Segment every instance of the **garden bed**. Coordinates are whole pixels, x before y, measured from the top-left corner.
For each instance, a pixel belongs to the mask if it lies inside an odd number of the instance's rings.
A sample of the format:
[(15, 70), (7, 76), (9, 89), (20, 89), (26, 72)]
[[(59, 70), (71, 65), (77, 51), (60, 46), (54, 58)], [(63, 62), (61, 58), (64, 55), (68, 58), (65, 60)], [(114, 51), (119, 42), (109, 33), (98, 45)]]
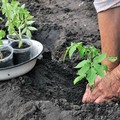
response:
[(84, 104), (81, 102), (85, 89), (86, 81), (81, 81), (81, 83), (74, 86), (73, 84), (73, 80), (75, 77), (75, 72), (73, 68), (74, 65), (78, 60), (78, 58), (74, 58), (74, 64), (71, 61), (67, 60), (63, 63), (62, 61), (64, 52), (66, 48), (72, 41), (76, 41), (76, 42), (81, 40), (84, 44), (94, 44), (98, 48), (100, 48), (100, 40), (98, 28), (97, 24), (96, 13), (92, 4), (91, 0), (72, 0), (74, 1), (68, 0), (28, 0), (26, 3), (28, 8), (32, 13), (35, 17), (36, 24), (35, 22), (34, 26), (38, 28), (38, 31), (34, 31), (33, 38), (39, 41), (44, 45), (44, 49), (43, 58), (37, 61), (37, 63), (33, 70), (27, 74), (18, 78), (5, 82), (1, 82), (0, 87), (0, 120), (115, 120), (119, 119), (120, 115), (120, 106), (119, 101), (113, 104), (109, 104), (103, 103), (99, 105), (91, 104)]

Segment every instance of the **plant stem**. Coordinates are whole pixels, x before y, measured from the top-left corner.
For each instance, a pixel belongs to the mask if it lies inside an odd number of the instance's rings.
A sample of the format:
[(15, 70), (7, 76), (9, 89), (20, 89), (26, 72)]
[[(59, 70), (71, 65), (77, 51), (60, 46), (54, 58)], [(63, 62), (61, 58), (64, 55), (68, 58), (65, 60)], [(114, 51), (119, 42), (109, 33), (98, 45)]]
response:
[(14, 32), (19, 40), (19, 44), (18, 47), (19, 49), (22, 45), (22, 39), (15, 29), (10, 18), (9, 13), (9, 9), (8, 11), (7, 7), (6, 5), (7, 12), (6, 13), (8, 17), (8, 20), (12, 27)]

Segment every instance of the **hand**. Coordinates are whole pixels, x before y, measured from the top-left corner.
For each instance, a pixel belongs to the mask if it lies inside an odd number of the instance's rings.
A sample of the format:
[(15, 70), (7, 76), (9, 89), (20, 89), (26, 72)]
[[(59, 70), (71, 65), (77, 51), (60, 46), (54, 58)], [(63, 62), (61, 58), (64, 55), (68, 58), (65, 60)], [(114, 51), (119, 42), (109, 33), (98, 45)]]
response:
[[(91, 99), (91, 90), (89, 84), (87, 84), (85, 93), (82, 100), (84, 104), (85, 103), (92, 102)], [(95, 82), (95, 86), (100, 83), (101, 79), (101, 77), (99, 76), (97, 76)]]
[(117, 76), (120, 76), (120, 71), (117, 70), (117, 68), (112, 71), (110, 72), (112, 73), (107, 73), (105, 77), (103, 79), (99, 78), (96, 79), (95, 88), (91, 93), (90, 87), (91, 86), (87, 85), (85, 93), (83, 97), (83, 100), (81, 100), (85, 103), (92, 102), (99, 103), (107, 101), (107, 102), (111, 101), (114, 96), (119, 96), (120, 88), (120, 77)]

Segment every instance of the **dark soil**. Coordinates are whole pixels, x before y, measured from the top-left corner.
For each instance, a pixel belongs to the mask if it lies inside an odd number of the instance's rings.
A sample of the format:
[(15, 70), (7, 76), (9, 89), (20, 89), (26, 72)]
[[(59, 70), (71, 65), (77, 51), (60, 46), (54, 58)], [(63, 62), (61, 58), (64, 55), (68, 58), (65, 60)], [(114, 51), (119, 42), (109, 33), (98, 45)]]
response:
[[(65, 50), (68, 45), (73, 41), (77, 42), (81, 41), (85, 44), (94, 44), (98, 48), (100, 48), (100, 41), (99, 32), (97, 24), (96, 13), (91, 0), (30, 0), (26, 0), (27, 7), (35, 17), (35, 22), (34, 26), (39, 30), (33, 33), (33, 38), (41, 42), (44, 46), (43, 59), (37, 61), (37, 63), (33, 70), (27, 74), (18, 78), (5, 82), (1, 82), (0, 87), (0, 120), (120, 120), (120, 105), (119, 101), (113, 104), (102, 103), (98, 105), (94, 104), (84, 104), (81, 102), (85, 89), (86, 83), (85, 79), (75, 86), (73, 84), (73, 80), (75, 77), (75, 71), (72, 67), (79, 61), (79, 57), (74, 57), (73, 61), (67, 60), (63, 63), (62, 61)], [(24, 2), (24, 0), (19, 1)]]
[(22, 49), (30, 47), (31, 46), (23, 42), (22, 46), (19, 48), (19, 42), (14, 42), (10, 44), (12, 45), (11, 46), (15, 49)]
[(4, 51), (1, 51), (3, 58), (3, 59), (7, 57), (11, 54), (11, 52), (7, 50), (2, 50)]

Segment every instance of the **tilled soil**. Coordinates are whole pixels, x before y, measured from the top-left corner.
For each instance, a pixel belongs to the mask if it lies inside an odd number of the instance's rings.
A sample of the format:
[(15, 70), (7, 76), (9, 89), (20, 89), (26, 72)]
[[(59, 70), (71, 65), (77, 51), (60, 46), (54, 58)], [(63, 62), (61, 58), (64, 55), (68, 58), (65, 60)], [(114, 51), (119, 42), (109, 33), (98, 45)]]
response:
[[(56, 0), (26, 0), (26, 6), (31, 12), (35, 17), (35, 22), (34, 26), (39, 30), (33, 33), (33, 38), (40, 42), (44, 45), (43, 58), (37, 61), (37, 63), (33, 70), (27, 74), (11, 80), (0, 83), (0, 120), (120, 120), (120, 106), (119, 101), (113, 104), (109, 104), (103, 103), (98, 105), (94, 104), (84, 104), (81, 102), (85, 89), (86, 83), (85, 79), (75, 86), (73, 84), (73, 80), (75, 77), (75, 71), (73, 67), (80, 59), (76, 57), (71, 61), (67, 59), (64, 63), (62, 60), (66, 48), (70, 43), (74, 41), (76, 42), (81, 41), (85, 44), (93, 44), (100, 49), (100, 40), (98, 27), (96, 13), (91, 0)], [(19, 1), (24, 2), (24, 0)]]

